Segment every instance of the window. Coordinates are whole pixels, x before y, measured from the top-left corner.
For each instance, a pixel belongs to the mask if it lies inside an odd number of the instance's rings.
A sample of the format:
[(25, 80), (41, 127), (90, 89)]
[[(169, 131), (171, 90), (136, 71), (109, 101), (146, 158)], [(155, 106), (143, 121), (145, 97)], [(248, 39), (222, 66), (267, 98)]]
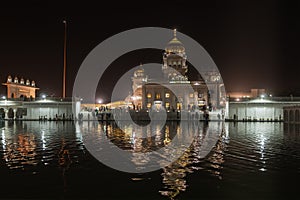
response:
[(147, 98), (151, 98), (152, 97), (151, 93), (148, 93), (147, 96)]
[(194, 94), (192, 93), (190, 93), (189, 97), (192, 98), (194, 97)]
[(165, 106), (168, 110), (170, 108), (170, 104), (171, 103), (167, 102), (166, 101)]
[(177, 110), (181, 110), (182, 106), (182, 103), (177, 103)]
[(161, 97), (160, 93), (156, 93), (155, 96), (156, 99), (160, 99)]
[(170, 97), (170, 93), (165, 93), (165, 98), (169, 98)]
[(151, 103), (147, 103), (147, 108), (151, 108)]

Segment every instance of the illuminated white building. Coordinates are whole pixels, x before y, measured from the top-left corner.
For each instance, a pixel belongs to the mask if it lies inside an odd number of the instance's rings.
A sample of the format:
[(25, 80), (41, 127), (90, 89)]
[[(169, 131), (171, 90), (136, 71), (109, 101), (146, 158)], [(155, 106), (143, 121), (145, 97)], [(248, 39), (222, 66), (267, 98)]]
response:
[(177, 37), (175, 28), (173, 39), (170, 40), (166, 46), (163, 55), (162, 71), (164, 80), (161, 84), (148, 81), (142, 88), (142, 107), (145, 109), (149, 109), (154, 105), (158, 108), (162, 106), (168, 110), (190, 110), (201, 109), (205, 106), (211, 110), (224, 109), (226, 104), (226, 95), (220, 91), (225, 91), (222, 84), (220, 74), (212, 72), (206, 72), (205, 77), (209, 80), (204, 80), (201, 78), (195, 81), (190, 81), (187, 75), (188, 70), (187, 59), (185, 48), (181, 41)]

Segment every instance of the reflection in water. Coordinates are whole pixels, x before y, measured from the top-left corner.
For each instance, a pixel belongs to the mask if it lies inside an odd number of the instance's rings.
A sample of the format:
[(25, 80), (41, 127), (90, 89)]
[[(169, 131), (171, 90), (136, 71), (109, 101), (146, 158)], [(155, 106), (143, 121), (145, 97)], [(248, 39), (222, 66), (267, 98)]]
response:
[(64, 189), (66, 189), (67, 184), (65, 174), (66, 172), (69, 168), (72, 162), (70, 156), (69, 151), (66, 147), (66, 143), (64, 139), (62, 139), (62, 143), (61, 148), (58, 154), (58, 162), (60, 167), (62, 171), (62, 176), (64, 185)]
[[(44, 198), (48, 195), (57, 194), (56, 198), (63, 198), (67, 193), (73, 197), (84, 198), (88, 195), (92, 197), (99, 195), (98, 187), (88, 181), (92, 180), (101, 181), (106, 183), (101, 190), (101, 194), (113, 187), (123, 191), (127, 198), (135, 198), (141, 193), (135, 193), (135, 186), (141, 186), (138, 191), (149, 194), (149, 198), (156, 199), (155, 194), (172, 199), (180, 198), (185, 199), (186, 190), (193, 190), (192, 184), (196, 184), (198, 188), (193, 197), (207, 199), (211, 197), (217, 197), (210, 191), (220, 191), (220, 193), (229, 195), (234, 192), (237, 200), (245, 197), (244, 190), (254, 199), (265, 194), (275, 194), (279, 190), (273, 183), (279, 176), (280, 189), (286, 194), (294, 194), (292, 190), (294, 186), (288, 179), (298, 180), (300, 153), (299, 149), (300, 141), (300, 124), (268, 123), (228, 123), (212, 122), (208, 124), (197, 122), (181, 123), (169, 122), (162, 128), (155, 126), (144, 129), (146, 138), (141, 138), (138, 133), (143, 130), (125, 123), (117, 125), (107, 122), (82, 122), (90, 130), (97, 130), (93, 133), (101, 141), (107, 138), (111, 141), (111, 148), (116, 146), (132, 153), (131, 161), (138, 168), (143, 168), (152, 161), (147, 153), (160, 150), (164, 147), (170, 147), (176, 135), (181, 139), (193, 137), (193, 143), (189, 146), (181, 146), (177, 149), (171, 148), (166, 148), (169, 158), (157, 153), (158, 160), (163, 164), (182, 149), (187, 149), (176, 161), (161, 170), (161, 175), (156, 172), (141, 174), (130, 174), (117, 172), (99, 163), (88, 153), (84, 147), (79, 124), (55, 122), (19, 122), (5, 121), (0, 131), (0, 177), (5, 181), (0, 181), (2, 197), (14, 197), (16, 187), (23, 192), (18, 196), (31, 198), (35, 193)], [(203, 148), (215, 140), (215, 135), (218, 141), (213, 145), (213, 149)], [(104, 199), (109, 199), (110, 195), (108, 191)], [(136, 180), (132, 186), (128, 180)], [(119, 127), (126, 129), (124, 133)], [(205, 158), (204, 154), (210, 152)], [(226, 196), (229, 200), (232, 196)], [(95, 174), (100, 174), (95, 178)]]
[(300, 124), (284, 123), (284, 132), (285, 136), (289, 137), (293, 137), (298, 138), (298, 137), (300, 134)]
[[(218, 122), (205, 123), (199, 122), (169, 122), (162, 128), (158, 126), (149, 127), (147, 133), (148, 137), (144, 138), (137, 137), (137, 133), (144, 129), (136, 127), (134, 128), (129, 124), (123, 123), (125, 124), (119, 123), (120, 129), (111, 123), (99, 124), (99, 125), (111, 142), (118, 146), (118, 147), (132, 152), (132, 161), (138, 169), (141, 168), (150, 163), (151, 159), (147, 152), (152, 152), (168, 146), (176, 135), (181, 140), (190, 137), (194, 138), (192, 145), (186, 146), (176, 146), (176, 148), (168, 148), (164, 150), (165, 155), (170, 155), (164, 158), (162, 154), (157, 154), (161, 158), (159, 161), (162, 167), (170, 159), (171, 155), (176, 155), (185, 149), (184, 153), (177, 159), (168, 166), (163, 168), (163, 182), (165, 186), (160, 192), (162, 195), (170, 197), (172, 199), (176, 197), (181, 191), (185, 191), (187, 187), (186, 178), (187, 173), (192, 173), (196, 170), (201, 169), (201, 166), (197, 166), (204, 158), (211, 150), (214, 146), (215, 150), (208, 157), (210, 167), (209, 171), (213, 174), (221, 179), (222, 177), (221, 172), (222, 164), (224, 161), (224, 150), (229, 140), (228, 134), (225, 130), (225, 124)], [(126, 130), (124, 133), (121, 129)]]
[[(20, 122), (17, 122), (15, 125), (16, 130), (22, 130), (16, 134), (12, 135), (7, 135), (5, 129), (1, 130), (2, 139), (3, 159), (5, 160), (6, 164), (9, 168), (10, 169), (19, 168), (24, 169), (24, 166), (29, 165), (36, 165), (37, 163), (36, 159), (35, 158), (37, 154), (36, 151), (36, 145), (37, 147), (35, 135), (33, 133), (27, 132), (27, 125)], [(14, 125), (14, 122), (10, 122), (8, 123), (10, 127)]]
[[(197, 131), (197, 136), (194, 140), (192, 145), (187, 149), (183, 155), (169, 166), (163, 168), (163, 174), (162, 172), (164, 186), (164, 190), (159, 191), (161, 194), (170, 198), (173, 199), (183, 191), (185, 191), (188, 185), (186, 179), (187, 173), (192, 173), (197, 170), (202, 169), (200, 166), (196, 167), (204, 159), (200, 156), (201, 154), (201, 146), (205, 143), (203, 143), (205, 138), (208, 134), (209, 127), (208, 124), (204, 123), (201, 131), (198, 130), (199, 126), (190, 126), (194, 128), (186, 131)], [(226, 124), (222, 123), (222, 127), (220, 131), (220, 140), (216, 144), (214, 148), (215, 149), (209, 156), (208, 154), (208, 159), (213, 170), (208, 170), (213, 174), (221, 178), (221, 174), (220, 170), (224, 161), (223, 154), (224, 156), (224, 151), (228, 142), (228, 136), (225, 132), (225, 125)], [(220, 122), (216, 124), (210, 123), (214, 125), (220, 126)], [(182, 134), (186, 134), (185, 132)]]
[[(0, 155), (2, 155), (4, 162), (3, 164), (7, 166), (11, 170), (15, 170), (19, 169), (26, 172), (27, 171), (35, 174), (40, 170), (42, 165), (46, 166), (57, 167), (61, 168), (61, 175), (63, 182), (63, 184), (66, 188), (66, 179), (65, 174), (74, 160), (77, 160), (78, 155), (70, 155), (70, 149), (74, 152), (78, 150), (83, 150), (82, 138), (73, 133), (74, 128), (72, 123), (65, 124), (53, 122), (49, 123), (42, 122), (38, 122), (6, 121), (5, 127), (0, 130), (1, 132), (0, 144), (2, 149), (0, 147)], [(63, 134), (67, 131), (71, 131), (71, 134)]]

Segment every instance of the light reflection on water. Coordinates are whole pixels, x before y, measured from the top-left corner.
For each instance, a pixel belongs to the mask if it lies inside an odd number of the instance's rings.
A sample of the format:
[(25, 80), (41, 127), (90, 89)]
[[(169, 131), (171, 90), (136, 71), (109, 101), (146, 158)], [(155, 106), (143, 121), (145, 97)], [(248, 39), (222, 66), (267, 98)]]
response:
[[(38, 187), (42, 187), (39, 181), (43, 183), (43, 188), (36, 188), (44, 193), (33, 192), (37, 197), (47, 195), (81, 197), (77, 190), (72, 188), (80, 187), (84, 191), (90, 191), (90, 197), (99, 195), (96, 191), (92, 192), (88, 189), (93, 186), (88, 183), (70, 181), (74, 179), (81, 180), (82, 176), (89, 176), (90, 170), (101, 174), (101, 171), (109, 171), (110, 175), (102, 177), (107, 182), (107, 189), (113, 186), (109, 184), (109, 178), (118, 174), (119, 178), (118, 182), (114, 182), (113, 187), (119, 188), (123, 187), (128, 184), (127, 176), (134, 181), (134, 185), (125, 186), (127, 191), (141, 184), (150, 184), (151, 179), (155, 184), (148, 188), (144, 186), (140, 192), (149, 193), (151, 187), (156, 190), (156, 194), (149, 194), (149, 198), (156, 198), (157, 193), (170, 199), (184, 199), (206, 197), (215, 197), (242, 198), (247, 191), (251, 195), (267, 194), (273, 197), (271, 191), (279, 189), (273, 183), (284, 181), (284, 174), (299, 174), (300, 170), (300, 138), (299, 125), (289, 125), (281, 123), (228, 123), (212, 122), (208, 124), (202, 123), (184, 123), (180, 125), (176, 122), (168, 122), (161, 132), (159, 129), (147, 130), (148, 138), (139, 138), (137, 134), (138, 130), (134, 130), (131, 125), (125, 123), (120, 126), (126, 129), (125, 133), (118, 128), (114, 123), (106, 123), (84, 122), (84, 126), (88, 127), (92, 130), (96, 130), (98, 139), (110, 138), (111, 143), (125, 150), (133, 152), (132, 162), (141, 167), (150, 162), (146, 154), (137, 154), (141, 152), (150, 152), (168, 145), (176, 134), (181, 134), (180, 137), (186, 137), (190, 134), (196, 136), (191, 146), (187, 147), (181, 147), (187, 149), (181, 157), (170, 165), (162, 169), (157, 177), (155, 173), (119, 175), (120, 173), (98, 164), (84, 148), (82, 136), (78, 130), (80, 124), (56, 122), (12, 122), (6, 121), (0, 131), (0, 175), (10, 180), (9, 184), (2, 182), (0, 187), (9, 190), (17, 177), (29, 173), (25, 180)], [(218, 140), (211, 152), (204, 159), (200, 154), (204, 152), (202, 148), (209, 130), (218, 131)], [(2, 197), (17, 197), (8, 192)], [(136, 198), (137, 193), (131, 192), (128, 197)], [(34, 176), (42, 177), (47, 180), (37, 180)], [(51, 189), (47, 189), (55, 184), (59, 185)], [(196, 190), (193, 185), (200, 185)], [(34, 195), (27, 191), (29, 197)], [(149, 134), (154, 130), (155, 135)], [(289, 191), (288, 187), (282, 190)], [(88, 179), (93, 179), (92, 174)], [(49, 175), (50, 172), (56, 176)]]

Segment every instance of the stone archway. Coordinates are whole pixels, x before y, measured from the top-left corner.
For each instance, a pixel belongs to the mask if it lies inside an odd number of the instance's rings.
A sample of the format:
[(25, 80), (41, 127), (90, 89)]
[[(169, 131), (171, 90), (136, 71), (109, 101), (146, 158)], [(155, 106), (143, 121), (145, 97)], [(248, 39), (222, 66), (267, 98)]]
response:
[(15, 115), (13, 108), (9, 108), (8, 111), (7, 115), (9, 119), (14, 119), (14, 115)]
[(0, 108), (0, 119), (5, 119), (5, 109), (4, 108)]

